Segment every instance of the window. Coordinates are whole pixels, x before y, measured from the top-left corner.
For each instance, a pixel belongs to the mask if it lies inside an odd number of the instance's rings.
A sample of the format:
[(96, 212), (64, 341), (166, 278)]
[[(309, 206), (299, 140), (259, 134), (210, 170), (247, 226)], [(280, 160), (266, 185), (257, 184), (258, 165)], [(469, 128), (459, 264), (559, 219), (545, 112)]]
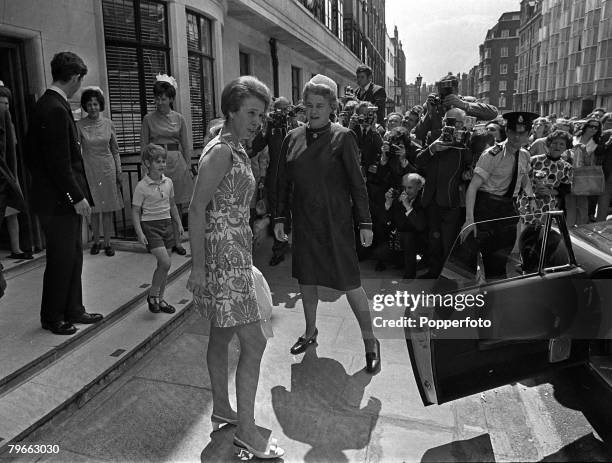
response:
[(502, 38), (506, 38), (509, 37), (509, 30), (502, 30), (501, 35)]
[(514, 53), (515, 56), (518, 56), (519, 54), (519, 47), (517, 46), (515, 46)]
[(499, 98), (499, 107), (501, 108), (505, 108), (506, 106), (506, 99), (505, 95), (501, 94)]
[(507, 64), (500, 64), (500, 74), (504, 75), (507, 74), (508, 67)]
[(489, 48), (485, 48), (485, 53), (484, 55), (485, 59), (491, 58), (491, 49)]
[(249, 75), (251, 74), (250, 69), (250, 55), (247, 53), (240, 51), (239, 54), (239, 65), (240, 69), (239, 71), (241, 76), (244, 75)]
[(167, 14), (165, 5), (155, 0), (102, 0), (107, 72), (109, 89), (109, 104), (111, 117), (116, 128), (118, 145), (121, 154), (137, 154), (140, 150), (140, 135), (142, 116), (155, 108), (152, 96), (152, 86), (158, 73), (170, 74)]
[(324, 23), (326, 27), (330, 30), (333, 30), (332, 23), (332, 0), (325, 0), (325, 9), (324, 14), (325, 19)]
[(508, 57), (508, 48), (506, 47), (502, 47), (501, 50), (501, 57)]
[(500, 80), (499, 83), (499, 90), (502, 91), (506, 91), (507, 89), (507, 81), (505, 80)]
[(302, 88), (301, 79), (301, 69), (297, 67), (292, 66), (291, 69), (292, 83), (291, 92), (293, 104), (297, 104), (300, 99), (301, 92)]
[(514, 71), (512, 72), (517, 73), (518, 73), (518, 65), (516, 62), (514, 65)]
[(206, 131), (207, 124), (215, 117), (213, 65), (214, 65), (212, 41), (212, 23), (208, 18), (193, 12), (187, 11), (187, 33), (188, 65), (193, 142), (195, 148), (202, 147)]

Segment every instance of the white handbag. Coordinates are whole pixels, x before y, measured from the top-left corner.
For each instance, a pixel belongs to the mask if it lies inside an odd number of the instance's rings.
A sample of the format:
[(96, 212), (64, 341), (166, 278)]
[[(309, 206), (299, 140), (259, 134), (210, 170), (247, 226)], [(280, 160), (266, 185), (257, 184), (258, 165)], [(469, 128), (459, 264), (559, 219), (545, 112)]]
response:
[(255, 290), (261, 321), (261, 325), (263, 333), (266, 338), (270, 338), (274, 336), (271, 320), (273, 305), (272, 297), (270, 288), (265, 278), (259, 269), (253, 265), (254, 282)]

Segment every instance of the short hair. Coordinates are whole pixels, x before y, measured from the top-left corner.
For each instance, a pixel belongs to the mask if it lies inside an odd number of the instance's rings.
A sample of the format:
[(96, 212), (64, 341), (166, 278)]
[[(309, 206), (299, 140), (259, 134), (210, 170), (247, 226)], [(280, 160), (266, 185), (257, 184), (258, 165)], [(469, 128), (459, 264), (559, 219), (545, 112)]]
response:
[(285, 97), (283, 96), (279, 96), (281, 97), (276, 98), (273, 103), (272, 105), (275, 109), (279, 107), (280, 104), (290, 105), (290, 104), (289, 100)]
[(348, 112), (354, 113), (359, 103), (357, 100), (350, 100), (346, 102), (343, 109)]
[(167, 155), (167, 151), (163, 146), (152, 143), (149, 143), (143, 148), (141, 156), (143, 164), (148, 160), (149, 163), (161, 157), (161, 158), (166, 159)]
[(371, 68), (369, 66), (365, 65), (362, 65), (358, 66), (355, 72), (357, 74), (361, 73), (365, 73), (368, 77), (371, 77), (373, 73)]
[(329, 103), (332, 109), (336, 110), (338, 106), (338, 102), (337, 97), (335, 90), (330, 87), (326, 85), (309, 81), (306, 84), (303, 89), (303, 99), (306, 103), (307, 96), (311, 94), (323, 96)]
[(403, 115), (401, 113), (397, 112), (392, 112), (388, 114), (387, 115), (387, 122), (391, 117), (396, 116), (400, 118), (400, 120), (403, 120)]
[(237, 112), (242, 105), (244, 100), (249, 97), (255, 97), (264, 103), (264, 113), (269, 108), (271, 100), (270, 92), (267, 86), (254, 76), (241, 76), (228, 83), (223, 89), (221, 97), (221, 111), (227, 120), (230, 112)]
[(93, 88), (89, 88), (82, 91), (80, 103), (83, 110), (87, 111), (86, 105), (91, 99), (95, 98), (100, 106), (100, 111), (103, 111), (105, 107), (105, 99), (101, 91)]
[(504, 141), (507, 139), (506, 128), (499, 120), (495, 119), (490, 121), (484, 126), (486, 127), (489, 125), (493, 124), (498, 126), (499, 127), (500, 137), (500, 141)]
[(52, 77), (54, 82), (68, 82), (73, 75), (77, 75), (81, 78), (86, 75), (88, 70), (86, 65), (80, 57), (74, 53), (70, 52), (60, 52), (55, 54), (51, 62), (51, 67)]
[(555, 139), (560, 139), (564, 140), (566, 145), (566, 150), (572, 147), (573, 140), (572, 135), (565, 131), (561, 130), (554, 130), (546, 136), (545, 142), (546, 146), (550, 146)]
[(176, 96), (176, 90), (173, 85), (168, 82), (164, 81), (156, 81), (153, 87), (153, 95), (156, 97), (166, 96), (169, 98), (174, 100)]
[(569, 127), (568, 133), (572, 135), (574, 131), (574, 127), (571, 121), (566, 119), (557, 119), (555, 123), (552, 126), (551, 132), (552, 131), (560, 130), (558, 126), (564, 125)]
[(411, 173), (407, 173), (402, 176), (402, 180), (406, 179), (408, 181), (413, 180), (417, 182), (419, 190), (420, 190), (424, 187), (425, 183), (425, 178), (420, 175), (420, 174), (413, 172)]
[(11, 90), (7, 87), (3, 85), (0, 85), (0, 97), (6, 97), (9, 101), (9, 103), (12, 99), (12, 94)]

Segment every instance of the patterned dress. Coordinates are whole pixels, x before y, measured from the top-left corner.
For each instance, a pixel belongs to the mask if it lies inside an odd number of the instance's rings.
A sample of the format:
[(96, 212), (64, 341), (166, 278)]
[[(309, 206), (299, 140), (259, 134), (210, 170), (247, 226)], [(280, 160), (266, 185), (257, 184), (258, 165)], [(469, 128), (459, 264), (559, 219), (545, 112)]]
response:
[[(545, 154), (542, 154), (531, 157), (531, 164), (530, 177), (534, 186), (539, 183), (543, 184), (548, 187), (558, 189), (561, 184), (571, 185), (573, 176), (572, 169), (572, 165), (562, 158), (554, 159)], [(535, 199), (536, 207), (533, 211), (529, 200), (526, 194), (521, 194), (519, 198), (519, 212), (523, 218), (525, 224), (542, 225), (542, 213), (559, 209), (558, 207), (557, 196), (547, 195), (536, 195)]]
[(220, 134), (206, 146), (200, 159), (200, 163), (215, 145), (222, 143), (230, 147), (232, 154), (232, 167), (223, 178), (206, 210), (205, 250), (206, 294), (201, 298), (195, 297), (195, 305), (202, 310), (213, 326), (225, 328), (256, 322), (261, 319), (257, 303), (252, 266), (252, 234), (249, 224), (249, 205), (256, 186), (249, 159), (243, 147), (234, 145), (231, 141)]

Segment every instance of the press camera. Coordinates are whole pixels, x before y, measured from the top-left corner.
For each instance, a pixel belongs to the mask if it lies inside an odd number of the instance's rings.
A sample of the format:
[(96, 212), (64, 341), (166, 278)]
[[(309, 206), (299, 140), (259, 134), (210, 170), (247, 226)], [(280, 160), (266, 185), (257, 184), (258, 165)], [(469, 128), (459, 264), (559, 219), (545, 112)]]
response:
[(467, 147), (470, 139), (470, 131), (463, 128), (459, 128), (455, 127), (456, 123), (456, 119), (449, 116), (446, 120), (446, 125), (442, 128), (441, 132), (440, 139), (442, 143), (456, 147), (463, 148)]

